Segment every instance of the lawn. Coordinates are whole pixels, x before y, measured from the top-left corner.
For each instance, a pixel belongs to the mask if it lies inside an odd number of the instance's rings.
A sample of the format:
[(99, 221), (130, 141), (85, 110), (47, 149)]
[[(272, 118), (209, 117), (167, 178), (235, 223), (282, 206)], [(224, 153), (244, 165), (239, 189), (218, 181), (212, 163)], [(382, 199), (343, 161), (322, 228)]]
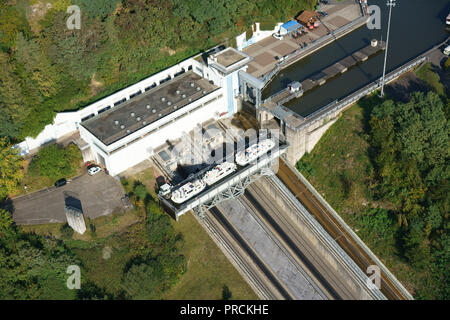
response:
[[(85, 218), (87, 231), (82, 235), (76, 233), (69, 239), (62, 237), (61, 228), (63, 224), (52, 224), (25, 226), (19, 226), (23, 231), (46, 235), (52, 235), (58, 238), (63, 238), (66, 245), (78, 255), (83, 262), (82, 283), (89, 281), (117, 296), (121, 293), (122, 289), (121, 283), (123, 272), (131, 258), (138, 256), (145, 246), (145, 225), (142, 221), (143, 216), (139, 209), (134, 209), (121, 214), (114, 214), (90, 220)], [(234, 267), (193, 216), (189, 213), (183, 216), (177, 221), (171, 220), (175, 231), (181, 233), (184, 240), (182, 251), (186, 258), (187, 264), (187, 270), (178, 283), (163, 295), (163, 299), (222, 299), (222, 293), (224, 286), (228, 287), (232, 294), (231, 299), (259, 299)], [(153, 168), (147, 168), (137, 173), (127, 176), (128, 185), (124, 188), (129, 192), (133, 181), (140, 181), (145, 185), (154, 197), (157, 197), (154, 191), (155, 183)]]
[(432, 89), (436, 91), (439, 95), (444, 96), (445, 96), (445, 87), (440, 81), (439, 75), (433, 70), (433, 67), (431, 63), (428, 63), (426, 64), (416, 71), (416, 75), (422, 80)]
[(183, 235), (185, 242), (183, 252), (187, 261), (187, 271), (182, 278), (179, 283), (166, 293), (164, 299), (190, 299), (194, 300), (213, 299), (222, 299), (222, 291), (225, 284), (232, 293), (231, 299), (259, 299), (256, 295), (214, 242), (193, 216), (191, 212), (181, 216), (178, 222), (173, 223), (175, 230)]
[[(234, 267), (202, 227), (192, 215), (191, 213), (187, 213), (177, 221), (172, 220), (175, 231), (182, 234), (184, 241), (183, 254), (185, 255), (187, 263), (187, 270), (181, 279), (179, 283), (172, 288), (164, 295), (163, 299), (221, 299), (224, 285), (228, 287), (232, 294), (232, 299), (259, 299)], [(143, 183), (151, 192), (152, 196), (156, 197), (154, 190), (156, 181), (152, 167), (128, 177), (128, 180), (137, 180)]]

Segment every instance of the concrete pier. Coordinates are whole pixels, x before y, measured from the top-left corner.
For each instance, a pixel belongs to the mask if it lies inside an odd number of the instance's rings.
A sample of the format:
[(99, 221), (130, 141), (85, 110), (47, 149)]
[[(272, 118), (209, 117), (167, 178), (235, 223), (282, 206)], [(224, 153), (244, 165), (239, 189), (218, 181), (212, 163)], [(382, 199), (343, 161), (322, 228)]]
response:
[[(277, 127), (281, 130), (282, 134), (290, 146), (286, 154), (286, 159), (293, 166), (306, 152), (311, 152), (313, 148), (327, 129), (338, 119), (343, 110), (344, 110), (363, 97), (380, 88), (381, 78), (380, 78), (339, 101), (337, 100), (327, 105), (315, 112), (305, 117), (301, 116), (284, 106), (269, 100), (264, 102), (257, 110), (257, 118), (262, 128), (272, 128)], [(401, 75), (411, 70), (416, 66), (427, 61), (427, 56), (420, 56), (386, 75), (386, 83), (393, 81)], [(303, 88), (306, 92), (307, 87), (306, 84), (311, 85), (311, 79), (310, 82), (302, 82)], [(349, 61), (349, 58), (353, 58), (354, 55), (343, 60)], [(313, 82), (316, 86), (318, 82)]]

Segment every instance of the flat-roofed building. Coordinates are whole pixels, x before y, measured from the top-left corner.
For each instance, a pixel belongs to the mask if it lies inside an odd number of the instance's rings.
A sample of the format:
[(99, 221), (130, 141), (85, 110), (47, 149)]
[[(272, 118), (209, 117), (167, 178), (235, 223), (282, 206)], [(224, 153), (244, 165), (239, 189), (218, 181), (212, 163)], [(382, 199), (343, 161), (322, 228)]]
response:
[(224, 90), (192, 71), (188, 71), (182, 75), (150, 90), (115, 107), (81, 123), (80, 130), (80, 135), (91, 147), (96, 161), (106, 167), (113, 176), (153, 155), (153, 150), (167, 141), (176, 139), (200, 124), (227, 112), (227, 106), (224, 100)]
[(221, 46), (207, 52), (185, 60), (173, 66), (99, 100), (84, 108), (73, 112), (59, 112), (52, 124), (47, 126), (36, 138), (28, 138), (16, 147), (21, 149), (22, 154), (26, 154), (44, 144), (66, 136), (71, 136), (79, 132), (77, 143), (83, 153), (83, 161), (95, 161), (102, 165), (114, 176), (154, 155), (154, 150), (167, 142), (176, 140), (197, 127), (209, 121), (231, 116), (238, 111), (241, 91), (239, 73), (246, 70), (248, 64), (253, 58), (235, 49)]

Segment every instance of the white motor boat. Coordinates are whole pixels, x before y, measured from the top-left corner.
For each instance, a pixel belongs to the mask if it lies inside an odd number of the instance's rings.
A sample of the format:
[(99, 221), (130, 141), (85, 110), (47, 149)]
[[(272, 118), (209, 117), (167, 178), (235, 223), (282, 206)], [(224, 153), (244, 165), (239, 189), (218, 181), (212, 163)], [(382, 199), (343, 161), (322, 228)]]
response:
[(255, 160), (266, 153), (274, 147), (275, 145), (274, 141), (270, 139), (265, 139), (261, 141), (252, 145), (244, 150), (237, 153), (236, 156), (236, 163), (240, 165), (240, 166), (244, 166), (248, 164), (250, 162)]
[(189, 182), (172, 192), (171, 200), (175, 203), (180, 204), (198, 194), (205, 189), (206, 185), (206, 183), (202, 180), (204, 179), (198, 179), (191, 182)]
[(208, 186), (209, 186), (215, 183), (233, 172), (237, 169), (237, 167), (234, 163), (228, 162), (224, 162), (220, 164), (215, 166), (210, 170), (206, 172), (204, 176), (204, 180)]

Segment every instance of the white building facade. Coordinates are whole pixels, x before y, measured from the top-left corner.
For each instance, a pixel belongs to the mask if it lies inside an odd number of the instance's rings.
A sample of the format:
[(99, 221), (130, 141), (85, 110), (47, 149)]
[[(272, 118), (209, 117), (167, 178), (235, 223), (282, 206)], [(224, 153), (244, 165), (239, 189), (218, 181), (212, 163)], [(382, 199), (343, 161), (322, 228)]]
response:
[[(47, 126), (36, 138), (29, 137), (16, 146), (25, 155), (45, 144), (78, 132), (84, 144), (83, 150), (89, 148), (89, 152), (83, 151), (85, 161), (92, 160), (102, 165), (114, 176), (152, 156), (154, 150), (169, 140), (176, 140), (199, 125), (209, 120), (230, 117), (237, 112), (240, 90), (239, 71), (245, 71), (248, 64), (253, 58), (233, 48), (226, 48), (222, 50), (211, 50), (210, 54), (193, 57), (100, 100), (78, 111), (72, 112), (62, 112), (57, 114), (52, 124)], [(106, 142), (105, 137), (97, 134), (95, 128), (85, 125), (89, 123), (93, 124), (99, 119), (113, 117), (129, 104), (149, 96), (166, 86), (170, 86), (182, 81), (186, 74), (196, 74), (209, 83), (214, 89), (209, 90), (199, 98), (194, 99), (177, 110), (171, 110), (165, 115), (155, 120), (150, 121), (137, 130), (128, 131), (119, 140)], [(105, 123), (109, 127), (113, 126), (111, 122)], [(110, 127), (106, 130), (114, 133)]]

